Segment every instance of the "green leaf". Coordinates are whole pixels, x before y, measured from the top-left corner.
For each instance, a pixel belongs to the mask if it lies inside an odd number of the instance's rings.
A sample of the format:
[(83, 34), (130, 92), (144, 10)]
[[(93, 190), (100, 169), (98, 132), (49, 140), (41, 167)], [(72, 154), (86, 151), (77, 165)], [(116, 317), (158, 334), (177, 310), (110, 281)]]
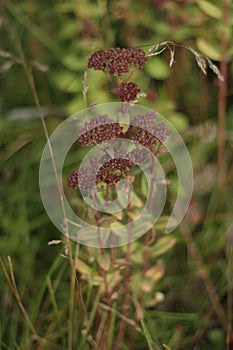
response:
[(55, 72), (52, 76), (52, 82), (56, 88), (62, 91), (63, 92), (70, 93), (74, 93), (81, 92), (82, 90), (82, 86), (80, 81), (76, 75), (66, 70), (61, 70), (57, 72)]
[(208, 338), (212, 343), (213, 344), (223, 344), (224, 340), (224, 334), (222, 330), (220, 329), (215, 328), (209, 331), (207, 336)]
[(112, 294), (113, 289), (118, 285), (119, 287), (119, 284), (122, 278), (120, 271), (116, 270), (118, 271), (112, 272), (114, 273), (107, 274), (107, 281), (110, 294), (111, 292)]
[[(81, 71), (85, 69), (86, 68), (86, 64), (84, 60), (80, 60), (75, 54), (70, 54), (70, 53), (63, 57), (63, 62), (64, 66), (71, 70), (76, 71)], [(76, 75), (74, 74), (73, 76), (77, 79)]]
[(81, 274), (90, 275), (88, 276), (92, 275), (92, 271), (91, 267), (90, 267), (85, 263), (81, 260), (77, 258), (76, 261), (76, 268)]
[(112, 215), (114, 217), (118, 220), (121, 221), (123, 218), (123, 211), (118, 211), (120, 212), (113, 212)]
[(135, 250), (133, 250), (130, 260), (131, 258), (131, 262), (135, 264), (142, 264), (143, 262), (144, 257), (143, 252), (141, 247), (137, 247), (139, 248)]
[(220, 19), (221, 19), (222, 15), (222, 13), (220, 9), (214, 4), (209, 2), (210, 1), (203, 0), (199, 0), (198, 3), (198, 5), (203, 12), (207, 15), (213, 18)]
[(109, 254), (106, 252), (103, 253), (105, 254), (100, 254), (97, 258), (98, 263), (103, 270), (108, 271), (110, 267), (110, 263), (111, 263)]
[(116, 234), (117, 235), (127, 235), (128, 232), (127, 227), (127, 226), (122, 225), (122, 223), (118, 221), (111, 223), (110, 225), (112, 232)]
[(100, 286), (104, 284), (104, 280), (102, 276), (97, 276), (99, 275), (95, 276), (91, 278), (89, 279), (91, 280), (88, 280), (89, 283), (95, 286)]
[(141, 210), (136, 208), (133, 208), (133, 210), (131, 210), (128, 212), (128, 216), (132, 219), (135, 220), (140, 218), (141, 216)]
[(159, 80), (163, 80), (169, 77), (170, 73), (170, 70), (167, 64), (168, 63), (165, 63), (163, 59), (159, 57), (152, 57), (147, 64), (145, 70), (146, 68), (146, 71), (151, 77), (156, 79)]
[(148, 195), (148, 182), (146, 176), (143, 175), (141, 179), (141, 191), (142, 193), (145, 197), (146, 199)]
[(159, 256), (163, 254), (169, 250), (175, 245), (176, 241), (175, 239), (167, 236), (160, 238), (154, 246), (149, 247), (149, 248), (151, 255), (151, 256), (155, 257)]
[(153, 266), (148, 270), (146, 271), (145, 276), (150, 279), (154, 281), (159, 281), (157, 280), (161, 279), (164, 274), (165, 270), (163, 265), (162, 264), (158, 264)]
[(58, 33), (58, 37), (62, 39), (69, 39), (77, 34), (80, 29), (77, 23), (77, 21), (71, 21), (69, 18), (69, 20), (65, 22)]
[(144, 206), (143, 202), (139, 196), (135, 193), (134, 192), (131, 204), (132, 207), (141, 208)]
[(220, 50), (214, 46), (206, 40), (202, 38), (198, 38), (196, 43), (198, 48), (203, 54), (207, 56), (211, 59), (217, 61), (221, 61), (221, 57)]
[(169, 120), (176, 129), (180, 132), (184, 132), (188, 127), (188, 120), (187, 116), (186, 116), (182, 113), (178, 112), (174, 112), (169, 116), (168, 117)]
[(161, 216), (155, 224), (154, 226), (155, 230), (162, 231), (164, 233), (169, 220), (170, 219), (171, 219), (173, 224), (175, 225), (177, 221), (176, 220), (174, 217), (172, 217), (164, 215), (165, 216)]

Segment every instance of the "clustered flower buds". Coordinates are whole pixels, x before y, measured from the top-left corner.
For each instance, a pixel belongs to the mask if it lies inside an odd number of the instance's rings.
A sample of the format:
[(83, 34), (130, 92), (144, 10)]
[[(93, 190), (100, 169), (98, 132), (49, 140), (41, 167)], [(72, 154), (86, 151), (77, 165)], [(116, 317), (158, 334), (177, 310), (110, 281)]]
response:
[(98, 144), (105, 141), (114, 139), (120, 135), (122, 131), (122, 127), (117, 123), (113, 122), (108, 116), (104, 115), (99, 115), (94, 118), (88, 123), (85, 123), (84, 126), (78, 134), (77, 136), (79, 137), (79, 142), (81, 146), (89, 146), (94, 144)]
[(114, 158), (112, 159), (111, 159), (105, 163), (103, 165), (99, 170), (97, 174), (97, 181), (104, 182), (107, 184), (113, 185), (120, 181), (122, 179), (123, 175), (127, 173), (134, 165), (130, 160), (123, 158)]
[(152, 111), (150, 111), (143, 115), (138, 115), (134, 116), (133, 121), (132, 119), (132, 124), (139, 128), (153, 130), (155, 126), (154, 119), (155, 121), (156, 116), (156, 112)]
[[(157, 144), (162, 144), (171, 133), (171, 132), (163, 122), (156, 125), (154, 121), (156, 115), (154, 112), (150, 112), (143, 115), (138, 115), (133, 118), (132, 129), (133, 133), (127, 137), (135, 142), (135, 147), (132, 151), (127, 153), (124, 149), (120, 148), (115, 150), (113, 156), (111, 156), (107, 153), (103, 156), (101, 160), (93, 159), (89, 166), (83, 167), (78, 171), (74, 170), (68, 178), (68, 186), (78, 190), (88, 191), (92, 190), (98, 183), (103, 182), (109, 185), (114, 185), (117, 183), (137, 164), (143, 163), (148, 155), (147, 149), (139, 148), (138, 143), (146, 147), (151, 151), (154, 152), (154, 146)], [(117, 137), (125, 136), (119, 123), (114, 122), (106, 115), (98, 115), (89, 122), (85, 124), (81, 131), (78, 133), (80, 146), (89, 146), (93, 144), (99, 144), (107, 140), (113, 140)], [(104, 164), (101, 166), (97, 166), (100, 164)]]
[(148, 155), (148, 153), (146, 149), (142, 148), (138, 149), (140, 148), (137, 147), (128, 154), (129, 158), (133, 164), (138, 164), (143, 163), (146, 158)]
[(165, 141), (167, 137), (167, 136), (171, 135), (171, 132), (163, 122), (156, 125), (155, 126), (154, 120), (156, 116), (156, 112), (149, 112), (143, 115), (138, 115), (133, 118), (133, 125), (136, 126), (134, 135), (132, 137), (133, 140), (136, 141), (146, 147), (153, 151), (154, 147), (157, 143), (161, 143)]
[(95, 186), (96, 182), (96, 174), (98, 167), (98, 161), (94, 160), (92, 160), (90, 165), (85, 167), (83, 167), (78, 171), (74, 170), (71, 174), (68, 179), (68, 186), (74, 189), (78, 189), (78, 188), (83, 191), (89, 191)]
[[(90, 166), (81, 167), (79, 171), (74, 170), (71, 174), (68, 179), (68, 186), (74, 189), (79, 189), (83, 191), (89, 191), (93, 189), (98, 183), (103, 182), (109, 185), (114, 185), (118, 183), (135, 165), (135, 163), (142, 163), (147, 155), (146, 149), (141, 149), (135, 148), (134, 150), (128, 153), (121, 149), (119, 150), (115, 150), (113, 157), (111, 157), (107, 154), (99, 161), (96, 159), (91, 160)], [(99, 163), (104, 164), (98, 168)]]
[[(148, 57), (145, 56), (145, 51), (141, 49), (137, 48), (112, 48), (105, 51), (101, 50), (94, 52), (88, 61), (88, 68), (92, 68), (95, 70), (100, 70), (104, 71), (107, 75), (116, 76), (120, 78), (117, 82), (117, 89), (114, 90), (114, 94), (123, 102), (127, 102), (134, 101), (140, 91), (136, 83), (132, 82), (128, 82), (128, 80), (136, 70), (143, 68), (148, 60)], [(125, 74), (130, 73), (128, 77)]]
[(170, 129), (168, 129), (164, 122), (160, 123), (155, 127), (155, 136), (161, 141), (159, 142), (164, 142), (168, 136), (170, 136), (172, 133)]
[(125, 74), (129, 72), (133, 68), (140, 69), (144, 67), (148, 59), (145, 55), (145, 51), (141, 49), (135, 48), (112, 48), (106, 51), (100, 50), (92, 54), (88, 61), (88, 68), (92, 68), (96, 70), (101, 70), (109, 72), (112, 75), (116, 75), (120, 76)]
[[(68, 179), (68, 186), (78, 190), (88, 191), (92, 190), (98, 183), (103, 182), (109, 185), (114, 185), (119, 182), (122, 178), (126, 177), (128, 172), (137, 164), (143, 163), (148, 155), (148, 151), (144, 148), (139, 147), (137, 143), (141, 144), (151, 151), (155, 153), (154, 145), (161, 145), (171, 133), (164, 123), (160, 123), (156, 125), (154, 121), (156, 116), (156, 112), (149, 112), (143, 115), (136, 115), (127, 131), (123, 133), (123, 128), (119, 123), (114, 121), (107, 115), (96, 115), (90, 122), (86, 122), (78, 134), (78, 141), (81, 146), (89, 146), (101, 143), (105, 141), (112, 141), (117, 138), (125, 137), (132, 140), (135, 144), (135, 148), (129, 152), (120, 147), (114, 150), (113, 155), (107, 153), (100, 159), (93, 159), (88, 166), (83, 167), (78, 171), (74, 170), (70, 175)], [(88, 68), (92, 68), (95, 70), (101, 70), (105, 73), (112, 83), (114, 83), (114, 76), (117, 76), (117, 84), (113, 91), (116, 96), (123, 102), (130, 102), (135, 100), (140, 90), (136, 83), (128, 81), (132, 76), (135, 71), (144, 67), (148, 59), (143, 50), (134, 48), (112, 48), (108, 50), (100, 50), (93, 53), (88, 62)]]
[(88, 68), (94, 68), (96, 70), (104, 70), (106, 67), (106, 63), (105, 52), (104, 50), (100, 50), (95, 52), (94, 53), (89, 59), (88, 64)]
[(122, 83), (119, 89), (117, 91), (116, 89), (115, 95), (123, 102), (128, 102), (132, 101), (136, 99), (137, 95), (140, 91), (136, 83), (132, 82), (128, 82), (130, 83)]

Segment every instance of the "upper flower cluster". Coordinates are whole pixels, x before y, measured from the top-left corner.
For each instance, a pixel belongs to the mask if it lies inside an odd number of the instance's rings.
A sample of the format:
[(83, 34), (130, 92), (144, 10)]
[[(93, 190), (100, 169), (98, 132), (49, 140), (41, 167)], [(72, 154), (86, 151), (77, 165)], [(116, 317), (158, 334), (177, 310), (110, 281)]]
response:
[(145, 53), (142, 49), (134, 48), (112, 48), (106, 51), (100, 50), (93, 53), (88, 62), (88, 68), (94, 68), (95, 70), (99, 70), (108, 71), (112, 75), (116, 75), (121, 76), (128, 72), (132, 69), (140, 69), (144, 67), (148, 59), (145, 55)]
[(114, 82), (110, 76), (115, 76), (119, 77), (117, 84), (117, 89), (114, 89), (114, 94), (123, 102), (130, 102), (136, 99), (137, 95), (140, 91), (136, 83), (127, 81), (132, 77), (132, 75), (135, 71), (143, 68), (148, 60), (148, 56), (147, 58), (144, 50), (137, 48), (112, 48), (105, 51), (101, 50), (94, 52), (88, 61), (88, 68), (92, 68), (96, 70), (100, 70), (104, 71), (113, 84)]

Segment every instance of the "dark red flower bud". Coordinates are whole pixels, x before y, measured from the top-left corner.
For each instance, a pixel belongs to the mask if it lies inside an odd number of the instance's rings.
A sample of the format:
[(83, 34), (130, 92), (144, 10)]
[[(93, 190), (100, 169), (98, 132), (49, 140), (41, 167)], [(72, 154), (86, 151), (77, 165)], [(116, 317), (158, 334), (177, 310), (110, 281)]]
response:
[(130, 102), (135, 100), (137, 96), (137, 95), (140, 91), (136, 83), (132, 82), (127, 82), (129, 83), (122, 83), (118, 90), (115, 93), (116, 96), (123, 102)]

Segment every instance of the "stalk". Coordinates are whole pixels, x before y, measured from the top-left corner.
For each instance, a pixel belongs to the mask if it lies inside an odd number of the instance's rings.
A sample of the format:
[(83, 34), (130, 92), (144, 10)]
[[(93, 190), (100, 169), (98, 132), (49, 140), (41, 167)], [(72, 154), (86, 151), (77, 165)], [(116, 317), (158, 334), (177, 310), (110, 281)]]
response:
[(218, 109), (218, 124), (219, 128), (218, 141), (218, 165), (221, 166), (224, 159), (225, 150), (226, 128), (226, 110), (227, 88), (227, 77), (228, 73), (227, 64), (227, 36), (225, 30), (228, 23), (227, 8), (227, 0), (222, 0), (222, 22), (224, 29), (222, 32), (221, 41), (221, 56), (220, 71), (222, 76), (224, 80), (219, 83)]
[[(131, 228), (131, 224), (129, 216), (128, 217), (128, 240), (126, 258), (125, 282), (125, 294), (123, 302), (123, 311), (122, 313), (124, 317), (127, 317), (129, 308), (130, 296), (130, 259), (131, 253), (130, 248), (131, 234), (132, 236)], [(121, 319), (119, 327), (119, 331), (117, 341), (116, 349), (121, 349), (121, 345), (124, 338), (126, 325), (123, 319)], [(130, 189), (128, 193), (128, 197), (127, 214), (131, 208), (130, 203)]]

